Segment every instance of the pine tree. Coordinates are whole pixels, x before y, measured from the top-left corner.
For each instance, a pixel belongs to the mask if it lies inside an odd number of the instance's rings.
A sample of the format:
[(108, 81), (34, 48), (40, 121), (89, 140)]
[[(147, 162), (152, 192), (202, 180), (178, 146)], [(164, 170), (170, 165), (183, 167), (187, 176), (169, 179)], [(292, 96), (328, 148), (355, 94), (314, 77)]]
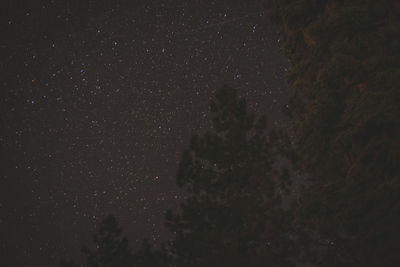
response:
[(281, 197), (290, 191), (290, 177), (287, 170), (281, 169), (283, 161), (278, 160), (282, 156), (283, 141), (280, 146), (277, 133), (265, 134), (266, 126), (265, 117), (259, 118), (247, 110), (245, 99), (237, 97), (237, 91), (226, 86), (217, 92), (215, 100), (211, 102), (211, 110), (213, 121), (213, 129), (202, 136), (193, 135), (189, 148), (183, 154), (177, 177), (177, 184), (187, 192), (187, 197), (177, 214), (169, 210), (166, 215), (167, 227), (176, 235), (171, 246), (176, 266), (266, 266), (289, 266), (293, 246), (290, 236), (290, 216), (283, 206)]
[(128, 246), (128, 242), (126, 238), (122, 237), (121, 238), (122, 230), (119, 226), (114, 216), (107, 216), (104, 220), (100, 225), (98, 233), (94, 235), (94, 239), (96, 250), (92, 251), (87, 247), (83, 245), (82, 252), (86, 254), (88, 258), (88, 263), (90, 267), (125, 267), (132, 266), (132, 255), (130, 250)]
[[(81, 250), (87, 257), (87, 262), (89, 267), (130, 267), (134, 266), (133, 256), (128, 246), (128, 240), (124, 237), (122, 237), (122, 230), (119, 226), (114, 216), (109, 215), (100, 224), (98, 232), (94, 235), (93, 239), (95, 246), (95, 250), (90, 249), (84, 245)], [(62, 267), (77, 267), (78, 265), (71, 261), (61, 260), (60, 265)]]

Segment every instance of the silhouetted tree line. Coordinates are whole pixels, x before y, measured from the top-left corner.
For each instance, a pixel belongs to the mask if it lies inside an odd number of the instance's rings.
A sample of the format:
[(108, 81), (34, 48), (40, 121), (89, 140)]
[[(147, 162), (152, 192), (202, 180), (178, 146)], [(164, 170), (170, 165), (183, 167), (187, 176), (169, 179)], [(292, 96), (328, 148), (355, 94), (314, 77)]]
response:
[[(289, 139), (281, 132), (273, 130), (266, 134), (266, 117), (258, 117), (247, 109), (245, 99), (237, 96), (237, 91), (225, 85), (216, 95), (210, 106), (213, 120), (213, 128), (202, 136), (192, 135), (189, 147), (183, 154), (178, 170), (177, 185), (186, 191), (186, 199), (182, 202), (179, 210), (175, 212), (168, 210), (165, 214), (165, 224), (173, 235), (173, 239), (163, 244), (161, 249), (153, 250), (147, 241), (137, 252), (130, 251), (127, 239), (121, 236), (121, 231), (115, 218), (109, 215), (100, 225), (98, 233), (94, 236), (95, 250), (91, 250), (85, 246), (81, 249), (87, 256), (88, 267), (105, 266), (115, 267), (136, 266), (243, 266), (247, 264), (254, 266), (263, 266), (273, 263), (277, 266), (289, 266), (295, 252), (292, 227), (293, 215), (290, 211), (291, 171), (288, 156), (296, 156), (291, 149)], [(60, 266), (67, 267), (79, 266), (72, 262), (63, 260)]]
[[(98, 233), (94, 236), (95, 250), (83, 247), (90, 267), (124, 266), (151, 267), (174, 266), (178, 267), (215, 266), (400, 266), (400, 182), (400, 64), (400, 1), (338, 0), (263, 0), (265, 14), (280, 30), (290, 64), (286, 79), (293, 90), (293, 96), (285, 111), (291, 118), (295, 139), (290, 139), (282, 130), (267, 128), (266, 118), (257, 116), (247, 109), (245, 99), (238, 96), (236, 90), (226, 87), (218, 91), (210, 105), (213, 127), (203, 136), (194, 135), (187, 150), (183, 153), (177, 176), (177, 183), (188, 195), (177, 211), (166, 211), (165, 224), (174, 237), (155, 250), (146, 242), (135, 252), (131, 251), (114, 217), (107, 217), (101, 224)], [(300, 173), (307, 178), (305, 186), (300, 188), (294, 174)], [(67, 267), (80, 266), (63, 259), (60, 266)]]

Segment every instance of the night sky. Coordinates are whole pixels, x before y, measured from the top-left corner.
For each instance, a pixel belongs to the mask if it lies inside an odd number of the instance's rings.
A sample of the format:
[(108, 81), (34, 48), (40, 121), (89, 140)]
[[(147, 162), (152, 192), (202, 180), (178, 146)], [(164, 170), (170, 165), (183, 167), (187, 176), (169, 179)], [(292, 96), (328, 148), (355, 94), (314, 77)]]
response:
[(214, 92), (225, 83), (239, 89), (240, 95), (246, 96), (251, 107), (268, 115), (270, 124), (281, 124), (285, 122), (279, 111), (287, 99), (288, 91), (283, 78), (286, 64), (277, 35), (262, 16), (259, 1), (208, 1), (196, 0), (92, 1), (9, 1), (1, 6), (0, 37), (1, 72), (0, 127), (1, 175), (0, 186), (0, 266), (56, 266), (60, 257), (79, 259), (81, 243), (89, 244), (99, 222), (108, 214), (114, 214), (122, 226), (133, 248), (145, 237), (157, 244), (169, 237), (163, 226), (163, 211), (167, 208), (175, 208), (184, 195), (175, 185), (175, 175), (181, 154), (187, 146), (192, 133), (200, 133), (209, 128), (209, 102)]

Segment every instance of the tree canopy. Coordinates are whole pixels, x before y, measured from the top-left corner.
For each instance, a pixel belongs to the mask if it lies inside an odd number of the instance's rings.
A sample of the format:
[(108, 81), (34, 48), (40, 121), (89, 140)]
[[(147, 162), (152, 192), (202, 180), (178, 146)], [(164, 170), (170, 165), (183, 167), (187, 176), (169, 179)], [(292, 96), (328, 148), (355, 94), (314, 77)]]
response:
[(292, 248), (290, 237), (290, 214), (282, 207), (282, 197), (290, 191), (290, 177), (287, 171), (277, 159), (282, 158), (282, 149), (284, 142), (279, 143), (277, 133), (265, 134), (266, 121), (264, 117), (258, 118), (247, 110), (245, 99), (238, 97), (236, 90), (224, 86), (216, 95), (215, 100), (211, 102), (211, 113), (213, 121), (213, 129), (200, 137), (193, 135), (189, 149), (184, 152), (179, 168), (177, 178), (178, 185), (186, 190), (188, 194), (178, 213), (168, 212), (166, 216), (167, 226), (175, 235), (172, 246), (177, 266), (243, 266), (247, 264), (254, 266), (288, 266), (290, 261), (289, 252)]
[(287, 79), (294, 95), (290, 102), (288, 113), (292, 116), (293, 128), (297, 141), (295, 145), (301, 159), (301, 165), (312, 177), (310, 188), (304, 194), (303, 215), (319, 229), (320, 235), (329, 240), (330, 262), (335, 266), (344, 262), (356, 266), (399, 266), (400, 259), (395, 251), (400, 234), (397, 226), (400, 222), (400, 164), (400, 56), (400, 2), (391, 0), (380, 1), (358, 0), (345, 1), (327, 0), (322, 1), (298, 0), (264, 0), (265, 16), (280, 28), (286, 55), (290, 63)]

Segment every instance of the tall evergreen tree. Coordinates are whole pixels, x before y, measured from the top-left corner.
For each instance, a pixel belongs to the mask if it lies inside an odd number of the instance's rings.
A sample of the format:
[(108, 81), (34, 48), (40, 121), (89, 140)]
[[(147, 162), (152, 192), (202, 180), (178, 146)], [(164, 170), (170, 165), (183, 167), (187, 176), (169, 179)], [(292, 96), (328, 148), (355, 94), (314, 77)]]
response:
[(182, 203), (181, 208), (177, 213), (169, 211), (166, 215), (167, 226), (175, 235), (171, 247), (177, 267), (184, 266), (289, 266), (293, 246), (290, 236), (290, 215), (283, 207), (282, 196), (290, 190), (290, 179), (287, 169), (282, 168), (282, 160), (283, 142), (279, 143), (278, 135), (274, 131), (269, 135), (265, 134), (266, 122), (265, 117), (259, 118), (247, 110), (245, 99), (238, 97), (236, 90), (226, 87), (217, 92), (215, 100), (210, 103), (213, 122), (213, 129), (202, 136), (193, 135), (189, 148), (184, 152), (177, 176), (177, 184), (187, 192), (187, 199)]

